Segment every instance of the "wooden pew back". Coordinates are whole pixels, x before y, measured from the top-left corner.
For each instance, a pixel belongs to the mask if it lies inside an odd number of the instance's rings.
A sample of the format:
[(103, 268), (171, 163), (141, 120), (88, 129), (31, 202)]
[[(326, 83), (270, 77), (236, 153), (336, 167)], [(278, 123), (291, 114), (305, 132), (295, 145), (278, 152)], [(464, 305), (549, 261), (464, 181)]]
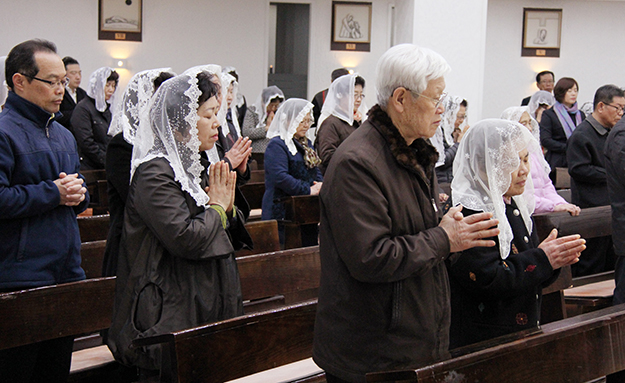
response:
[(239, 250), (235, 253), (237, 257), (254, 254), (267, 253), (278, 251), (280, 250), (280, 246), (278, 228), (278, 224), (276, 220), (267, 220), (265, 221), (255, 221), (246, 223), (245, 226), (253, 241), (254, 247), (252, 250), (244, 249)]
[(87, 279), (99, 278), (102, 277), (102, 270), (105, 250), (106, 248), (106, 240), (98, 240), (100, 241), (82, 242), (80, 251), (81, 259), (81, 266), (85, 272)]
[(265, 182), (249, 182), (244, 185), (240, 186), (240, 190), (246, 199), (251, 209), (262, 209), (262, 200), (265, 190)]
[(539, 333), (522, 332), (484, 342), (461, 349), (457, 349), (458, 353), (453, 358), (414, 369), (390, 372), (372, 373), (367, 375), (367, 382), (408, 382), (431, 383), (456, 382), (586, 382), (625, 369), (625, 330), (625, 304), (544, 325)]
[(88, 242), (102, 240), (106, 240), (108, 235), (110, 218), (108, 214), (103, 214), (105, 215), (81, 216), (77, 217), (78, 224), (81, 238), (81, 242)]
[(108, 328), (111, 322), (113, 306), (115, 285), (115, 277), (110, 278), (92, 279), (76, 282), (0, 294), (0, 309), (2, 320), (0, 320), (0, 350), (62, 337), (89, 333)]
[(178, 332), (135, 340), (132, 347), (141, 347), (162, 343), (162, 352), (161, 381), (181, 383), (192, 382), (220, 383), (307, 358), (311, 356), (314, 324), (317, 302), (313, 299), (299, 304), (243, 316)]

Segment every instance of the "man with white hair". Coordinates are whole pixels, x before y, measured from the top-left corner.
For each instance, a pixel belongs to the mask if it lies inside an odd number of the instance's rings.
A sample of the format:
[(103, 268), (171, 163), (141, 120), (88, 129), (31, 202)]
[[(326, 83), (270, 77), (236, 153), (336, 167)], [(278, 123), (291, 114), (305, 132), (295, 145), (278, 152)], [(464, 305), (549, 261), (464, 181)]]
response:
[(451, 253), (478, 246), (495, 246), (494, 241), (482, 239), (498, 235), (497, 223), (489, 212), (463, 217), (460, 207), (451, 208), (442, 218), (438, 204), (438, 187), (434, 171), (438, 155), (427, 139), (433, 136), (441, 120), (445, 84), (444, 75), (450, 70), (446, 61), (435, 52), (408, 43), (390, 48), (377, 63), (377, 80), (378, 104), (372, 108), (367, 121), (338, 147), (327, 170), (320, 196), (321, 208), (320, 242), (321, 282), (315, 327), (313, 356), (316, 363), (325, 370), (328, 382), (364, 382), (367, 372), (414, 367), (448, 356), (450, 313), (449, 284), (444, 262)]

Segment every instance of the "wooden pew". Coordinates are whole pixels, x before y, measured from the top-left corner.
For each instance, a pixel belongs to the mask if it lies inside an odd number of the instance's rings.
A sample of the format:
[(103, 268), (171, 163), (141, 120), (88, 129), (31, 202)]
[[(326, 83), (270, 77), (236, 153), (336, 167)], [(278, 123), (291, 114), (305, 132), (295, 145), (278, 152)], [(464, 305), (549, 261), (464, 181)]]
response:
[(256, 163), (256, 168), (259, 170), (264, 170), (264, 153), (252, 153), (251, 156), (252, 161)]
[(89, 207), (93, 209), (94, 214), (106, 214), (108, 211), (108, 196), (106, 174), (105, 170), (84, 170), (80, 172), (85, 178), (87, 188), (91, 197)]
[(81, 254), (81, 266), (85, 272), (87, 279), (99, 278), (102, 277), (102, 270), (105, 250), (106, 248), (106, 240), (100, 240), (96, 241), (86, 242), (81, 243), (80, 256)]
[(568, 168), (562, 168), (556, 167), (556, 181), (554, 185), (556, 189), (570, 189), (570, 184), (571, 184), (570, 180), (570, 176), (568, 172)]
[(245, 197), (251, 209), (262, 209), (262, 199), (264, 194), (265, 188), (265, 182), (249, 182), (244, 185), (240, 186), (241, 191)]
[(302, 247), (302, 231), (306, 228), (317, 226), (320, 220), (320, 204), (318, 195), (307, 195), (303, 196), (289, 196), (282, 199), (285, 205), (285, 218), (284, 222), (285, 230), (285, 249), (289, 249)]
[(612, 305), (613, 294), (615, 286), (614, 271), (609, 271), (592, 275), (573, 278), (573, 286), (563, 292), (568, 316), (574, 316), (608, 307)]
[(414, 382), (425, 383), (462, 382), (586, 382), (625, 369), (625, 309), (625, 305), (619, 305), (545, 325), (537, 332), (521, 332), (452, 351), (452, 358), (418, 368), (397, 371), (372, 373), (367, 375), (367, 382)]
[(106, 240), (108, 235), (110, 218), (108, 214), (103, 214), (105, 215), (81, 216), (77, 217), (78, 224), (81, 238), (81, 242), (88, 242), (102, 240)]
[[(273, 310), (268, 310), (178, 332), (157, 336), (138, 339), (133, 342), (133, 347), (141, 347), (160, 344), (162, 348), (161, 382), (173, 382), (180, 383), (193, 382), (220, 383), (311, 357), (314, 323), (317, 304), (317, 299), (307, 301)], [(298, 380), (298, 382), (324, 382), (323, 372)]]
[[(564, 236), (574, 234), (579, 234), (585, 239), (603, 236), (611, 235), (611, 210), (609, 206), (582, 209), (580, 215), (575, 218), (566, 212), (558, 212), (543, 214), (537, 214), (533, 216), (536, 230), (540, 241), (544, 240), (553, 228), (558, 229), (559, 236)], [(547, 323), (558, 320), (563, 319), (567, 317), (567, 308), (563, 290), (572, 286), (573, 282), (570, 267), (568, 266), (561, 269), (561, 274), (558, 280), (552, 285), (543, 290), (543, 301), (541, 309), (541, 323)]]
[(276, 220), (267, 220), (265, 221), (257, 221), (246, 223), (245, 226), (253, 241), (254, 247), (253, 249), (241, 249), (236, 252), (237, 257), (248, 255), (274, 252), (281, 250), (280, 246), (278, 228), (278, 224)]
[(250, 178), (249, 182), (260, 182), (264, 183), (265, 182), (264, 171), (263, 169), (259, 170), (251, 170), (250, 174)]

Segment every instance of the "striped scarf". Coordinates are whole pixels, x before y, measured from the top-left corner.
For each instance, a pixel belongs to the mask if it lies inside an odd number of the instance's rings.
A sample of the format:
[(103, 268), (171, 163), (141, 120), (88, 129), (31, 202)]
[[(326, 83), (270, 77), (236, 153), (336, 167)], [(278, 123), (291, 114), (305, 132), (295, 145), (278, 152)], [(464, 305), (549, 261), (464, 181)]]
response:
[[(556, 101), (553, 107), (556, 114), (565, 132), (567, 139), (568, 139), (577, 126), (582, 122), (581, 114), (577, 106), (577, 102), (573, 104), (570, 108), (565, 105), (561, 103)], [(575, 113), (575, 122), (574, 124), (571, 118), (570, 113)]]

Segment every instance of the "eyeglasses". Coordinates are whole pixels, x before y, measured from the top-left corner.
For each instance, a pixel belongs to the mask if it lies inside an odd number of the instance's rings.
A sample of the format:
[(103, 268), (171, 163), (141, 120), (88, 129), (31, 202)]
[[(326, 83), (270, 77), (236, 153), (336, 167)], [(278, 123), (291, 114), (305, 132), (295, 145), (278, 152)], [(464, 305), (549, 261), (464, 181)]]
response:
[(26, 77), (48, 84), (49, 87), (53, 89), (59, 86), (63, 88), (67, 86), (69, 82), (69, 78), (65, 77), (61, 80), (55, 81), (46, 80), (33, 76), (22, 74)]
[(364, 94), (360, 94), (356, 93), (354, 95), (354, 99), (360, 99), (358, 98), (362, 99), (360, 100), (365, 99), (365, 95)]
[(435, 104), (435, 109), (438, 109), (442, 102), (445, 98), (447, 95), (447, 93), (446, 92), (442, 93), (438, 99), (426, 96), (422, 94), (414, 92), (411, 90), (407, 88), (404, 88), (409, 91), (413, 94), (426, 98), (434, 102)]
[(309, 126), (313, 124), (313, 119), (307, 118), (308, 119), (303, 119), (301, 122), (302, 124), (307, 125)]
[(554, 80), (542, 80), (538, 83), (543, 84), (554, 84)]
[(610, 104), (604, 103), (604, 105), (612, 107), (616, 109), (617, 113), (624, 113), (625, 111), (625, 107), (620, 106), (616, 105), (612, 105)]

